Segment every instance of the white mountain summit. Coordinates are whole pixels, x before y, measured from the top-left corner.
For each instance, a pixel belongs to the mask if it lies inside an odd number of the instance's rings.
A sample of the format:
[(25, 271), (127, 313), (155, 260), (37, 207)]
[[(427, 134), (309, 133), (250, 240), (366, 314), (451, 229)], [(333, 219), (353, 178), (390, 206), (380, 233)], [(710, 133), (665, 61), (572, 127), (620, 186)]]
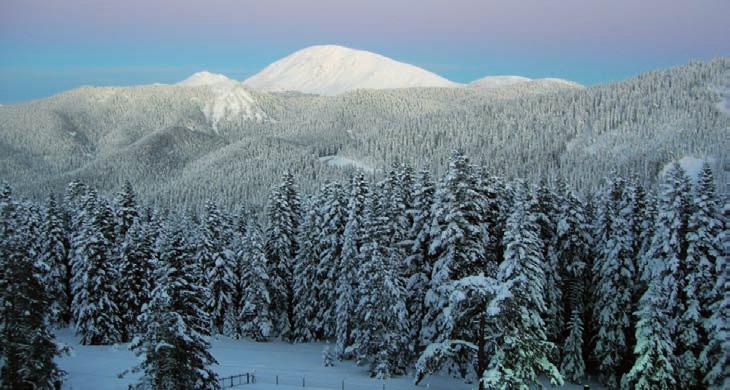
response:
[(231, 83), (235, 81), (222, 74), (213, 73), (206, 71), (200, 71), (177, 83), (177, 85), (194, 87), (206, 85), (212, 85), (226, 83)]
[(260, 72), (244, 81), (244, 84), (256, 89), (268, 91), (295, 91), (325, 95), (334, 95), (358, 89), (384, 89), (422, 87), (450, 87), (459, 85), (433, 73), (412, 65), (400, 62), (372, 52), (357, 50), (335, 45), (322, 45), (305, 48), (271, 64)]

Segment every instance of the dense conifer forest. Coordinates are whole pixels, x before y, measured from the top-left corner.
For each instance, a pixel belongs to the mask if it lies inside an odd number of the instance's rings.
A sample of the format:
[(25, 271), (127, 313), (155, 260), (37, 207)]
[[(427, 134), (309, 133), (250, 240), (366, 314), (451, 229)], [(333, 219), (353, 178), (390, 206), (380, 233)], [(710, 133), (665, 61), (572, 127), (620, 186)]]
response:
[(213, 356), (209, 352), (209, 336), (222, 335), (265, 342), (276, 338), (296, 343), (327, 339), (336, 345), (328, 359), (355, 359), (378, 378), (409, 375), (417, 382), (431, 374), (448, 373), (486, 389), (534, 387), (542, 377), (555, 384), (595, 378), (610, 388), (641, 389), (701, 388), (724, 389), (730, 387), (728, 323), (730, 316), (727, 257), (730, 250), (730, 201), (718, 192), (712, 168), (706, 164), (695, 179), (675, 163), (650, 187), (638, 175), (607, 173), (595, 190), (577, 189), (567, 179), (521, 180), (498, 176), (488, 164), (477, 164), (456, 151), (436, 173), (395, 163), (376, 179), (355, 171), (346, 182), (320, 181), (318, 191), (302, 191), (298, 183), (306, 179), (287, 172), (270, 190), (265, 208), (225, 207), (210, 198), (199, 211), (181, 212), (146, 204), (128, 181), (111, 197), (80, 181), (70, 182), (62, 194), (49, 193), (45, 203), (19, 196), (6, 183), (0, 192), (0, 347), (2, 388), (52, 388), (65, 377), (53, 359), (66, 350), (54, 341), (54, 328), (73, 326), (82, 343), (96, 346), (128, 341), (141, 361), (129, 370), (143, 374), (136, 388), (218, 388)]

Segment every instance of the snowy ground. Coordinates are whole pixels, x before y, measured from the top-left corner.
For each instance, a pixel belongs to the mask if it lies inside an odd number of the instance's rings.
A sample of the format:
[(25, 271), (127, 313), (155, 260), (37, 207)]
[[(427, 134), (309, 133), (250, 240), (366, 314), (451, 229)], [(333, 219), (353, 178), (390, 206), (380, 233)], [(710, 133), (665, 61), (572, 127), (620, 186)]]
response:
[(319, 161), (326, 164), (330, 166), (342, 168), (343, 167), (354, 167), (362, 170), (368, 173), (374, 173), (375, 169), (371, 166), (362, 162), (351, 159), (345, 157), (339, 156), (333, 155), (335, 156), (327, 156), (319, 157)]
[[(380, 390), (438, 389), (451, 390), (470, 389), (475, 388), (458, 380), (442, 376), (427, 377), (419, 386), (414, 386), (412, 377), (402, 377), (381, 381), (369, 378), (366, 367), (357, 367), (353, 362), (336, 362), (336, 367), (323, 367), (322, 360), (323, 343), (290, 344), (281, 342), (259, 343), (222, 337), (213, 341), (211, 352), (220, 364), (214, 368), (221, 377), (225, 377), (250, 372), (255, 373), (257, 383), (238, 387), (242, 389), (255, 390), (285, 390), (302, 389), (302, 378), (306, 389), (316, 390), (341, 390), (344, 382), (344, 390)], [(59, 366), (69, 373), (64, 389), (127, 389), (127, 385), (136, 381), (138, 375), (128, 374), (122, 379), (117, 377), (119, 373), (137, 364), (136, 358), (126, 345), (110, 346), (81, 346), (70, 328), (57, 331), (58, 340), (72, 347), (72, 355), (59, 358)], [(582, 387), (576, 386), (565, 386), (569, 389), (577, 389)], [(276, 386), (277, 374), (279, 385)], [(591, 386), (593, 390), (599, 387)]]

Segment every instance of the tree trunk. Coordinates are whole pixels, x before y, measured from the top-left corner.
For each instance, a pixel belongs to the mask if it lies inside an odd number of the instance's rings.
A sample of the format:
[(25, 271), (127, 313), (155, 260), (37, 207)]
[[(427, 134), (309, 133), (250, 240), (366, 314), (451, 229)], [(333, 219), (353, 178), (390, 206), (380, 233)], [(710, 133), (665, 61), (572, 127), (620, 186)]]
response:
[(484, 383), (482, 379), (483, 374), (486, 368), (486, 364), (485, 347), (486, 342), (485, 337), (485, 320), (483, 314), (480, 318), (477, 339), (477, 358), (476, 371), (478, 383), (478, 390), (484, 390)]

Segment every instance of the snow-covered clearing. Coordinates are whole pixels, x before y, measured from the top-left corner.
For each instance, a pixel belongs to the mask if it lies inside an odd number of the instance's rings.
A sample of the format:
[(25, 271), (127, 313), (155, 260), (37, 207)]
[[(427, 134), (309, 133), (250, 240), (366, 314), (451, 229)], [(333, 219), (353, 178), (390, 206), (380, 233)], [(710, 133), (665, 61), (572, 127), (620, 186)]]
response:
[(342, 168), (345, 167), (353, 167), (364, 171), (368, 173), (374, 173), (375, 169), (371, 166), (365, 163), (355, 160), (340, 156), (332, 155), (334, 156), (327, 156), (319, 157), (319, 161), (326, 164), (330, 166)]
[[(222, 378), (249, 372), (255, 373), (257, 384), (243, 385), (238, 388), (252, 390), (279, 390), (302, 389), (302, 377), (306, 389), (318, 390), (341, 390), (343, 381), (345, 390), (376, 390), (384, 388), (390, 390), (429, 389), (455, 390), (476, 388), (474, 386), (446, 376), (432, 376), (425, 379), (417, 386), (413, 385), (413, 376), (396, 377), (386, 381), (370, 378), (366, 366), (359, 367), (352, 362), (336, 362), (336, 367), (324, 367), (322, 363), (322, 353), (325, 343), (291, 344), (277, 341), (264, 343), (220, 337), (212, 340), (211, 354), (220, 362), (214, 369)], [(114, 346), (80, 346), (71, 329), (57, 330), (57, 339), (73, 348), (71, 356), (64, 356), (58, 359), (60, 367), (69, 373), (63, 388), (77, 390), (124, 389), (139, 378), (137, 374), (128, 374), (120, 379), (117, 374), (137, 364), (137, 359), (125, 344)], [(579, 389), (581, 386), (566, 386), (565, 389)], [(275, 384), (278, 375), (279, 386)]]

